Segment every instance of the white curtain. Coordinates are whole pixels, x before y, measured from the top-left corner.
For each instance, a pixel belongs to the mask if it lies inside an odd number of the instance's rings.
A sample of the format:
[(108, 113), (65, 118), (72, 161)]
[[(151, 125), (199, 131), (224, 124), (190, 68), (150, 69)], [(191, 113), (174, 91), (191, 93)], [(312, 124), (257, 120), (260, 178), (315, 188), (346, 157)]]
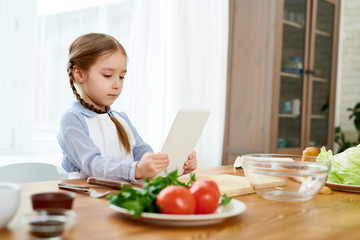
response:
[(228, 5), (226, 1), (216, 0), (178, 1), (158, 0), (154, 1), (138, 0), (135, 4), (132, 24), (131, 47), (128, 51), (129, 58), (128, 67), (128, 74), (122, 96), (115, 106), (123, 109), (130, 115), (139, 131), (143, 136), (153, 147), (156, 152), (160, 150), (177, 112), (181, 107), (204, 108), (211, 110), (211, 114), (196, 149), (198, 153), (199, 167), (221, 165), (223, 141), (225, 106), (227, 52), (228, 30)]
[[(70, 4), (64, 0), (53, 10), (42, 9), (45, 13), (38, 17), (37, 47), (38, 51), (37, 66), (37, 79), (33, 80), (38, 83), (37, 92), (33, 93), (37, 103), (33, 108), (35, 112), (33, 131), (28, 131), (30, 135), (34, 134), (45, 142), (58, 146), (55, 138), (60, 116), (70, 105), (73, 100), (65, 71), (67, 49), (72, 40), (79, 35), (88, 32), (104, 32), (115, 36), (124, 46), (128, 54), (128, 72), (122, 94), (112, 108), (126, 112), (141, 135), (156, 151), (160, 150), (177, 112), (182, 107), (210, 109), (211, 114), (196, 148), (200, 167), (221, 165), (225, 110), (228, 29), (228, 1), (220, 0), (154, 0), (102, 1), (101, 5), (96, 5), (95, 1), (88, 1), (92, 5), (86, 6), (86, 1), (81, 1), (82, 5)], [(39, 2), (39, 8), (50, 1)], [(73, 9), (65, 9), (72, 5)]]

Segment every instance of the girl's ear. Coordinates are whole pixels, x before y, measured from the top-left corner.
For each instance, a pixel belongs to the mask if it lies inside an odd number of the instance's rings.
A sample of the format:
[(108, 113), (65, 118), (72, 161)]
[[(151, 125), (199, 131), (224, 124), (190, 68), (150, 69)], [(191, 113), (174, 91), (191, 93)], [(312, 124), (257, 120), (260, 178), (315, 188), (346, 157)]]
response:
[(83, 83), (85, 80), (85, 72), (76, 65), (74, 65), (73, 68), (72, 72), (73, 76), (76, 81), (76, 82), (80, 83)]

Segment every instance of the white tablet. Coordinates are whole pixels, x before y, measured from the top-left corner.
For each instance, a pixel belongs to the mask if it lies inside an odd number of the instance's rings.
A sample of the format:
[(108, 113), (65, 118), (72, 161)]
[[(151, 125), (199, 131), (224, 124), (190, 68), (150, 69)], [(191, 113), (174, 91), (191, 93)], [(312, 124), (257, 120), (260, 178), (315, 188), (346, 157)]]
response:
[[(208, 110), (200, 109), (188, 109), (184, 108), (180, 109), (175, 119), (166, 139), (161, 152), (168, 154), (170, 161), (169, 165), (167, 168), (167, 173), (173, 172), (176, 169), (178, 169), (178, 176), (182, 175), (184, 171), (183, 166), (188, 157), (194, 150), (198, 141), (209, 116), (210, 112)], [(163, 171), (158, 174), (158, 176), (166, 176), (165, 172)]]

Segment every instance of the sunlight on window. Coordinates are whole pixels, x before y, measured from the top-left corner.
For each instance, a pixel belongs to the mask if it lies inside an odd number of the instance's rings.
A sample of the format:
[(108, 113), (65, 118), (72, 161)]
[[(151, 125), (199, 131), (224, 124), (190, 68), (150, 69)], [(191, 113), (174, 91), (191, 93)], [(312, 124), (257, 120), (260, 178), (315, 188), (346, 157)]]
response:
[(37, 10), (38, 16), (48, 15), (71, 11), (85, 8), (96, 7), (103, 5), (107, 5), (107, 4), (116, 2), (127, 1), (125, 0), (100, 0), (102, 1), (96, 0), (60, 0), (62, 1), (54, 0), (37, 0), (38, 6)]
[(20, 0), (14, 1), (0, 0), (0, 29), (1, 33), (0, 42), (0, 69), (2, 73), (0, 93), (0, 100), (3, 104), (2, 111), (7, 114), (8, 118), (0, 118), (0, 156), (7, 160), (6, 154), (35, 155), (33, 159), (43, 154), (44, 158), (50, 154), (61, 156), (53, 160), (60, 164), (62, 153), (57, 141), (57, 135), (61, 117), (75, 99), (71, 90), (66, 69), (69, 47), (72, 41), (80, 35), (91, 32), (102, 32), (114, 36), (124, 47), (128, 54), (128, 62), (123, 91), (118, 100), (111, 106), (115, 110), (125, 112), (143, 139), (159, 152), (179, 108), (202, 108), (211, 110), (211, 114), (196, 150), (202, 158), (199, 165), (206, 166), (217, 165), (221, 162), (225, 106), (228, 22), (228, 1), (220, 0), (199, 0), (195, 1), (175, 0), (64, 0)]
[[(37, 142), (48, 141), (52, 141), (56, 143), (56, 136), (58, 129), (59, 120), (64, 111), (70, 107), (74, 98), (68, 82), (68, 77), (65, 69), (67, 60), (68, 48), (71, 43), (78, 35), (93, 31), (98, 32), (108, 32), (122, 42), (127, 42), (130, 37), (131, 15), (131, 1), (117, 1), (113, 0), (103, 1), (80, 0), (70, 1), (46, 1), (40, 0), (38, 3), (38, 30), (37, 39), (38, 43), (37, 52), (37, 63), (38, 68), (37, 73), (36, 83), (37, 92), (42, 93), (36, 95), (35, 124), (33, 135), (33, 140)], [(117, 30), (121, 27), (121, 31)]]

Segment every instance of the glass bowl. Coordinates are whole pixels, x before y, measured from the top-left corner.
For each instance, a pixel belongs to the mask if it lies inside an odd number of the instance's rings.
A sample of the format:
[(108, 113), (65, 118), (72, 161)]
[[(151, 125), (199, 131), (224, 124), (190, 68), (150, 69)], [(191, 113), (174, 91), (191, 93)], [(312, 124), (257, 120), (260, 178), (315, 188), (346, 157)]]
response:
[(76, 215), (73, 210), (58, 208), (45, 208), (43, 209), (37, 209), (31, 212), (25, 214), (22, 218), (22, 223), (25, 229), (33, 239), (50, 239), (54, 240), (58, 239), (62, 239), (63, 234), (64, 235), (74, 226), (75, 222)]
[(316, 162), (316, 157), (306, 157), (306, 159), (300, 155), (272, 154), (249, 154), (242, 156), (242, 165), (246, 178), (257, 194), (266, 199), (281, 201), (288, 201), (292, 202), (309, 200), (316, 194), (325, 183), (331, 168), (331, 161), (330, 159), (323, 162)]

